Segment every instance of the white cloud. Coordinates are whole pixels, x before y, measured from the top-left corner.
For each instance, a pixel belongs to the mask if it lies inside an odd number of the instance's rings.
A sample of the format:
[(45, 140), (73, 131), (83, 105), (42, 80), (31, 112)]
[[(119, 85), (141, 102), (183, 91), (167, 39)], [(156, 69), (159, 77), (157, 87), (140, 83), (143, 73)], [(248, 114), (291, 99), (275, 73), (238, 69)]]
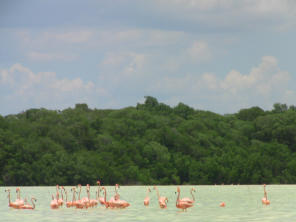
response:
[(254, 67), (249, 74), (242, 74), (234, 69), (226, 75), (225, 79), (221, 80), (220, 83), (221, 88), (225, 90), (234, 94), (240, 91), (250, 90), (254, 90), (259, 94), (264, 95), (268, 95), (271, 91), (273, 89), (280, 87), (288, 82), (290, 78), (290, 74), (288, 72), (282, 71), (278, 68), (278, 66), (276, 58), (271, 56), (263, 56), (261, 62), (258, 67)]
[(210, 73), (206, 73), (202, 75), (202, 81), (209, 89), (213, 89), (214, 90), (218, 88), (218, 81), (215, 75)]
[(150, 91), (154, 93), (169, 94), (171, 98), (178, 98), (178, 100), (190, 104), (199, 104), (198, 109), (201, 106), (207, 109), (221, 113), (222, 112), (235, 112), (242, 108), (257, 105), (266, 108), (271, 108), (274, 102), (292, 101), (295, 92), (289, 89), (289, 84), (292, 77), (289, 73), (280, 69), (276, 58), (272, 56), (263, 56), (260, 64), (252, 69), (248, 74), (243, 74), (236, 70), (233, 70), (226, 74), (224, 78), (219, 78), (217, 74), (212, 73), (196, 74), (188, 74), (184, 76), (166, 76), (160, 79), (157, 84), (151, 86)]
[(17, 107), (21, 110), (23, 109), (35, 107), (58, 108), (70, 106), (79, 102), (86, 102), (93, 104), (95, 99), (101, 95), (107, 95), (107, 93), (104, 89), (96, 87), (94, 83), (90, 81), (86, 82), (79, 78), (70, 79), (64, 78), (58, 78), (55, 72), (41, 72), (35, 73), (28, 68), (20, 64), (14, 64), (8, 69), (4, 69), (0, 70), (0, 87), (2, 90), (2, 94), (0, 95), (0, 99), (3, 103), (9, 101), (9, 106)]
[(211, 52), (208, 46), (207, 42), (203, 41), (195, 41), (192, 46), (188, 49), (187, 50), (188, 54), (191, 56), (192, 60), (197, 61), (206, 61), (210, 59), (211, 57)]
[(143, 67), (147, 62), (149, 55), (145, 54), (130, 52), (115, 52), (111, 53), (107, 53), (100, 65), (100, 68), (104, 70), (105, 72), (114, 77), (118, 80), (117, 81), (123, 78), (130, 77), (138, 76), (144, 74), (140, 71), (143, 71)]

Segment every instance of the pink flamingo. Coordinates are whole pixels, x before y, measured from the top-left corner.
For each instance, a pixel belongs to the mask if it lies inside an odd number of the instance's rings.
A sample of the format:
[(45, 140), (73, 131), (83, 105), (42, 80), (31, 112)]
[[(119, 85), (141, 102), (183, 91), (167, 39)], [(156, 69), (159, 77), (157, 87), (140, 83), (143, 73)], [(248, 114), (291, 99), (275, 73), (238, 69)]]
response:
[(20, 207), (20, 209), (33, 209), (31, 210), (35, 209), (35, 202), (34, 204), (33, 200), (36, 201), (37, 201), (37, 199), (33, 197), (31, 198), (32, 206), (28, 204), (26, 204)]
[(262, 204), (269, 205), (270, 203), (270, 202), (267, 198), (267, 193), (265, 188), (266, 186), (266, 184), (264, 184), (264, 197), (262, 199)]
[(66, 189), (62, 186), (62, 188), (64, 191), (66, 198), (66, 207), (68, 208), (72, 207), (72, 201), (68, 201), (68, 197)]
[(71, 190), (72, 193), (73, 191), (72, 202), (72, 206), (75, 207), (76, 207), (77, 202), (76, 199), (76, 189), (74, 186)]
[(180, 200), (180, 189), (181, 188), (177, 187), (178, 196), (177, 197), (176, 203), (176, 207), (183, 210), (184, 211), (188, 210), (187, 209), (187, 208), (192, 207), (193, 207), (193, 204), (186, 201), (184, 201)]
[(90, 199), (90, 187), (88, 183), (86, 187), (87, 197), (84, 197), (82, 200), (85, 207), (87, 208), (91, 206)]
[(193, 199), (187, 198), (189, 197), (183, 198), (182, 197), (181, 201), (185, 201), (192, 204), (195, 202), (195, 198), (192, 192), (196, 192), (194, 188), (192, 188), (190, 192), (192, 196)]
[(17, 189), (16, 187), (17, 198), (15, 202), (16, 202), (17, 206), (17, 208), (19, 208), (24, 205), (24, 200), (21, 199), (20, 190), (19, 186)]
[(113, 196), (107, 203), (106, 198), (106, 191), (105, 187), (102, 187), (102, 189), (104, 192), (104, 204), (106, 208), (125, 208), (131, 205), (127, 202), (123, 200), (117, 199), (119, 195), (115, 195), (115, 199)]
[(80, 200), (81, 188), (81, 184), (77, 185), (79, 186), (80, 190), (79, 189), (78, 201), (76, 201), (76, 208), (80, 208), (80, 209), (84, 208), (88, 208), (90, 206), (89, 197), (90, 199), (89, 188), (89, 184), (87, 184), (86, 189), (86, 190), (88, 197), (84, 197), (81, 199)]
[(59, 192), (60, 188), (59, 185), (56, 185), (57, 195), (57, 199), (59, 206), (62, 206), (64, 201), (63, 200), (63, 194), (61, 189), (61, 193), (62, 199), (59, 198)]
[(114, 207), (117, 208), (125, 208), (131, 205), (127, 202), (127, 201), (119, 199), (114, 202)]
[(119, 184), (116, 184), (115, 187), (115, 194), (114, 199), (117, 200), (121, 197), (120, 196), (118, 193), (118, 189), (120, 188)]
[(146, 196), (144, 200), (144, 205), (147, 206), (149, 205), (150, 201), (149, 192), (151, 192), (150, 188), (148, 188), (147, 191)]
[[(96, 192), (96, 199), (90, 199), (90, 195), (89, 198), (89, 202), (91, 207), (97, 206), (98, 205), (97, 194)], [(90, 186), (89, 188), (89, 193), (90, 191)]]
[(161, 197), (159, 194), (159, 193), (158, 189), (155, 185), (153, 189), (156, 190), (158, 199), (158, 201), (160, 208), (167, 208), (167, 206), (168, 198), (166, 197)]
[(98, 192), (97, 190), (98, 194), (98, 199), (101, 205), (104, 205), (105, 204), (104, 199), (103, 197), (100, 197), (100, 191), (101, 189), (100, 188), (101, 184), (99, 180), (97, 182), (98, 188)]
[(122, 200), (120, 198), (120, 194), (119, 196), (118, 190), (120, 187), (117, 183), (115, 186), (115, 193), (116, 193), (114, 197), (114, 201), (113, 203), (114, 207), (119, 208), (125, 208), (127, 207), (131, 205), (127, 202), (128, 201)]
[(118, 193), (119, 186), (117, 183), (115, 186), (115, 195), (112, 197), (110, 199), (108, 203), (109, 203), (109, 207), (113, 208), (116, 207), (116, 203), (115, 203), (118, 199), (119, 201), (120, 195)]
[(78, 200), (76, 202), (76, 208), (78, 208), (82, 209), (84, 207), (84, 203), (83, 202), (80, 198), (81, 190), (81, 184), (78, 184), (79, 189), (80, 188), (78, 196)]
[(5, 190), (5, 192), (8, 192), (8, 202), (9, 200), (8, 205), (9, 207), (18, 208), (18, 206), (17, 202), (11, 202), (10, 193), (10, 189), (6, 189), (8, 190)]
[(100, 188), (103, 190), (104, 194), (104, 204), (106, 208), (109, 208), (110, 206), (109, 202), (107, 202), (106, 197), (106, 192), (107, 194), (105, 187)]
[(51, 209), (58, 209), (59, 208), (59, 204), (57, 199), (54, 199), (54, 195), (52, 195), (52, 200), (50, 204)]
[(220, 205), (220, 207), (225, 207), (226, 206), (225, 202), (221, 202)]

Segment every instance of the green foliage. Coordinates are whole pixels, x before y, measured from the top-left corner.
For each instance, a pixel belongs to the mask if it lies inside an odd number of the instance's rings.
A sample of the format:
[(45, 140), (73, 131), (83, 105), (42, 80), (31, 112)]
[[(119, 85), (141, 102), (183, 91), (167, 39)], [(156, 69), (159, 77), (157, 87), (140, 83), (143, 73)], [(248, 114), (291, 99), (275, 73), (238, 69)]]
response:
[(50, 185), (61, 184), (66, 185), (95, 183), (98, 178), (105, 184), (207, 184), (236, 183), (247, 184), (270, 183), (296, 183), (296, 106), (288, 106), (284, 104), (276, 103), (271, 111), (265, 111), (258, 107), (243, 109), (235, 114), (222, 116), (208, 111), (196, 110), (182, 103), (173, 108), (165, 104), (158, 102), (156, 98), (147, 95), (145, 102), (136, 106), (117, 110), (104, 110), (90, 109), (87, 104), (76, 104), (75, 108), (70, 108), (60, 111), (41, 109), (31, 109), (16, 115), (0, 116), (0, 185)]

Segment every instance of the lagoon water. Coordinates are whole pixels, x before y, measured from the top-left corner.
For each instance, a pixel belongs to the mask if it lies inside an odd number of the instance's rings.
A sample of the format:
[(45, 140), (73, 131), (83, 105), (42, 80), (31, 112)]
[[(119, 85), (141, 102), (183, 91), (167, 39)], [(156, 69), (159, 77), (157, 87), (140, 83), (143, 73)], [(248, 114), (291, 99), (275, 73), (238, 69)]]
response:
[[(37, 198), (36, 206), (36, 210), (20, 210), (9, 208), (8, 205), (7, 193), (4, 192), (7, 187), (0, 187), (0, 221), (13, 222), (17, 221), (28, 222), (39, 222), (43, 221), (54, 222), (59, 221), (63, 222), (72, 221), (86, 222), (109, 221), (167, 221), (171, 222), (176, 221), (190, 221), (209, 222), (213, 221), (217, 222), (224, 221), (234, 222), (238, 221), (242, 222), (259, 221), (277, 221), (296, 221), (296, 185), (268, 185), (267, 190), (268, 198), (272, 203), (268, 206), (261, 205), (261, 199), (263, 196), (263, 185), (220, 185), (218, 186), (181, 186), (181, 197), (191, 197), (189, 193), (190, 188), (193, 187), (197, 190), (196, 195), (196, 202), (193, 208), (189, 208), (187, 212), (182, 212), (175, 207), (176, 197), (176, 186), (158, 186), (159, 191), (161, 196), (167, 196), (169, 200), (167, 209), (160, 209), (158, 205), (156, 193), (153, 189), (150, 195), (150, 204), (147, 208), (143, 204), (143, 200), (146, 195), (147, 186), (121, 186), (119, 192), (122, 199), (128, 201), (131, 205), (125, 209), (107, 209), (103, 206), (81, 210), (72, 208), (63, 207), (57, 210), (50, 209), (51, 194), (55, 194), (55, 187), (21, 187), (21, 198), (33, 196)], [(107, 200), (114, 194), (114, 187), (107, 187)], [(16, 196), (15, 187), (9, 187), (11, 190), (11, 197), (14, 202)], [(95, 186), (91, 187), (91, 198), (95, 198)], [(227, 204), (225, 208), (219, 207), (219, 203), (223, 201)], [(86, 196), (84, 188), (81, 197)], [(71, 195), (70, 187), (66, 188)]]

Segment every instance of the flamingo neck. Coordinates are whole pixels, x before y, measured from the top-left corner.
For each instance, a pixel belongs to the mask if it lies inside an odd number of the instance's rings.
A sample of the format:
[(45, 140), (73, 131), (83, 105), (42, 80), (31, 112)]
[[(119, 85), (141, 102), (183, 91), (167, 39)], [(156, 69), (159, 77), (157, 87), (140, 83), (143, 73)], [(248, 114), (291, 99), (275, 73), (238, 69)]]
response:
[(58, 200), (59, 199), (59, 195), (58, 186), (56, 186), (56, 199)]
[(195, 198), (193, 194), (193, 190), (191, 190), (191, 194), (193, 199), (194, 202), (195, 200)]
[(81, 189), (81, 185), (80, 188), (80, 192), (79, 190), (78, 200), (80, 200)]
[(104, 187), (104, 202), (106, 202), (106, 189)]
[(31, 209), (35, 209), (35, 203), (33, 202), (33, 198), (31, 198), (31, 200), (33, 208)]
[(176, 207), (179, 201), (180, 195), (180, 191), (176, 191), (178, 192), (176, 203)]
[(72, 202), (75, 202), (76, 201), (75, 192), (77, 191), (73, 190)]
[(100, 194), (100, 184), (98, 187), (97, 196), (99, 200)]
[(90, 200), (90, 192), (91, 191), (87, 190), (88, 199)]
[(68, 203), (67, 199), (68, 200), (67, 196), (68, 198), (67, 193), (67, 192), (68, 191), (64, 190), (66, 198), (66, 203), (67, 201)]
[(8, 196), (9, 206), (11, 204), (10, 191), (8, 191)]
[(157, 187), (156, 186), (156, 191), (158, 199), (160, 198), (159, 192)]
[(265, 186), (264, 187), (264, 196), (266, 199), (267, 201), (267, 194)]

